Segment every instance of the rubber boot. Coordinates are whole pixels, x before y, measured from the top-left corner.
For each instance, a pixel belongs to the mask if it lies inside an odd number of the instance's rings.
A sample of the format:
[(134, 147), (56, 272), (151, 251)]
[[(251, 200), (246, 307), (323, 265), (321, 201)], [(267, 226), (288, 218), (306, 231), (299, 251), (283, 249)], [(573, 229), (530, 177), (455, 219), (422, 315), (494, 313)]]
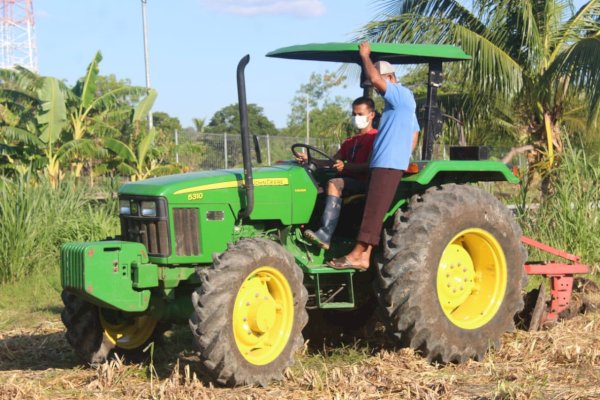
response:
[(326, 203), (324, 211), (322, 215), (321, 222), (322, 225), (320, 229), (315, 232), (308, 229), (304, 231), (304, 236), (324, 249), (329, 250), (331, 238), (338, 222), (342, 203), (342, 199), (339, 197), (328, 195), (326, 199)]

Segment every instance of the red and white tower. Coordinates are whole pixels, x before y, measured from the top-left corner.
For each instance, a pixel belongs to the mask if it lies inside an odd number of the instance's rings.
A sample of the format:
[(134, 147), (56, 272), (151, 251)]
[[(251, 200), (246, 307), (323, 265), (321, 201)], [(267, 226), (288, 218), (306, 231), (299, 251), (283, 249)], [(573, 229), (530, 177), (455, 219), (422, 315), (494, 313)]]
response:
[(0, 0), (0, 68), (10, 68), (19, 65), (35, 72), (38, 72), (37, 56), (37, 52), (35, 40), (33, 6), (33, 0)]

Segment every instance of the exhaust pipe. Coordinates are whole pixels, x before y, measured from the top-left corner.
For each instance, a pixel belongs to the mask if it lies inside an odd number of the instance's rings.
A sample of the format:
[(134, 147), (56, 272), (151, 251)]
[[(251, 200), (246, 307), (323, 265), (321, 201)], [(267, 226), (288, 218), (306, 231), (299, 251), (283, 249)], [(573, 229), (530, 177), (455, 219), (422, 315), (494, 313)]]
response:
[(250, 148), (248, 120), (248, 113), (245, 86), (245, 80), (244, 71), (246, 66), (249, 62), (250, 56), (246, 54), (239, 62), (237, 68), (237, 82), (238, 100), (240, 120), (240, 125), (242, 148), (244, 175), (246, 194), (246, 207), (240, 211), (238, 218), (241, 219), (249, 217), (254, 207), (254, 189)]

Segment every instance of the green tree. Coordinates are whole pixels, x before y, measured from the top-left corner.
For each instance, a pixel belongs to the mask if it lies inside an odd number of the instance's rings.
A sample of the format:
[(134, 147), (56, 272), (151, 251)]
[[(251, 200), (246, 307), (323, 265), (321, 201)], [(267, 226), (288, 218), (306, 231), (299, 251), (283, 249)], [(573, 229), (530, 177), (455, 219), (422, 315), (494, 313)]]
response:
[[(179, 145), (174, 149), (177, 151), (179, 162), (183, 172), (208, 168), (214, 168), (214, 165), (209, 160), (217, 154), (222, 154), (222, 148), (218, 150), (213, 141), (211, 147), (211, 139), (219, 139), (221, 143), (223, 138), (216, 134), (204, 135), (204, 120), (202, 120), (201, 131), (191, 127), (184, 128), (179, 134), (178, 139)], [(194, 119), (195, 123), (198, 119)], [(198, 127), (198, 124), (194, 124)]]
[(470, 63), (464, 63), (449, 72), (458, 74), (464, 78), (463, 84), (469, 112), (466, 119), (482, 121), (482, 115), (499, 115), (501, 122), (511, 125), (527, 140), (542, 148), (545, 156), (541, 165), (545, 170), (554, 166), (554, 152), (562, 150), (562, 128), (567, 117), (576, 117), (575, 109), (582, 106), (588, 126), (597, 121), (600, 102), (600, 34), (599, 29), (600, 1), (589, 1), (574, 13), (573, 1), (524, 1), (518, 0), (472, 1), (472, 10), (453, 0), (405, 0), (399, 1), (381, 0), (381, 18), (366, 25), (359, 38), (373, 41), (400, 42), (429, 42), (459, 45), (474, 58)]
[(161, 161), (166, 160), (175, 160), (175, 134), (176, 130), (179, 136), (183, 130), (180, 122), (177, 117), (172, 117), (167, 113), (159, 111), (155, 111), (152, 113), (153, 125), (157, 132), (154, 144), (154, 149), (158, 152), (158, 157)]
[(312, 73), (307, 83), (301, 85), (291, 103), (291, 109), (284, 134), (290, 136), (305, 136), (307, 131), (307, 118), (309, 126), (308, 132), (311, 137), (329, 137), (341, 140), (348, 134), (351, 100), (340, 96), (332, 98), (331, 91), (337, 87), (344, 87), (345, 78), (347, 77), (326, 71), (324, 74)]
[(194, 127), (198, 133), (204, 133), (205, 129), (205, 122), (206, 122), (204, 118), (193, 118)]
[[(225, 107), (215, 113), (206, 127), (204, 132), (211, 133), (235, 133), (240, 134), (240, 121), (238, 104), (236, 103)], [(251, 135), (276, 135), (278, 131), (273, 122), (268, 119), (264, 114), (263, 108), (255, 104), (248, 104), (248, 120), (249, 130)]]

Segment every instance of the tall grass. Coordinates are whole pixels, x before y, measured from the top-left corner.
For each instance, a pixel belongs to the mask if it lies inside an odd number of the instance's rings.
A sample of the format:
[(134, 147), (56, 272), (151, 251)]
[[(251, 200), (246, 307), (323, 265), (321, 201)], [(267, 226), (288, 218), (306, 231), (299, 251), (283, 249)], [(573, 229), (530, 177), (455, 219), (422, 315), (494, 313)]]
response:
[(591, 158), (587, 156), (584, 150), (567, 145), (561, 157), (559, 167), (555, 169), (550, 177), (551, 181), (551, 193), (541, 198), (538, 209), (528, 206), (525, 202), (528, 189), (525, 185), (521, 194), (521, 203), (519, 208), (521, 223), (525, 234), (533, 238), (582, 257), (583, 262), (592, 265), (595, 274), (600, 274), (600, 157), (596, 156)]
[(0, 284), (17, 281), (26, 277), (36, 270), (57, 271), (53, 267), (57, 265), (59, 247), (63, 242), (76, 241), (97, 240), (116, 233), (117, 222), (112, 198), (106, 203), (100, 204), (89, 198), (87, 186), (78, 184), (73, 180), (63, 181), (55, 190), (46, 179), (26, 175), (12, 179), (0, 178)]

